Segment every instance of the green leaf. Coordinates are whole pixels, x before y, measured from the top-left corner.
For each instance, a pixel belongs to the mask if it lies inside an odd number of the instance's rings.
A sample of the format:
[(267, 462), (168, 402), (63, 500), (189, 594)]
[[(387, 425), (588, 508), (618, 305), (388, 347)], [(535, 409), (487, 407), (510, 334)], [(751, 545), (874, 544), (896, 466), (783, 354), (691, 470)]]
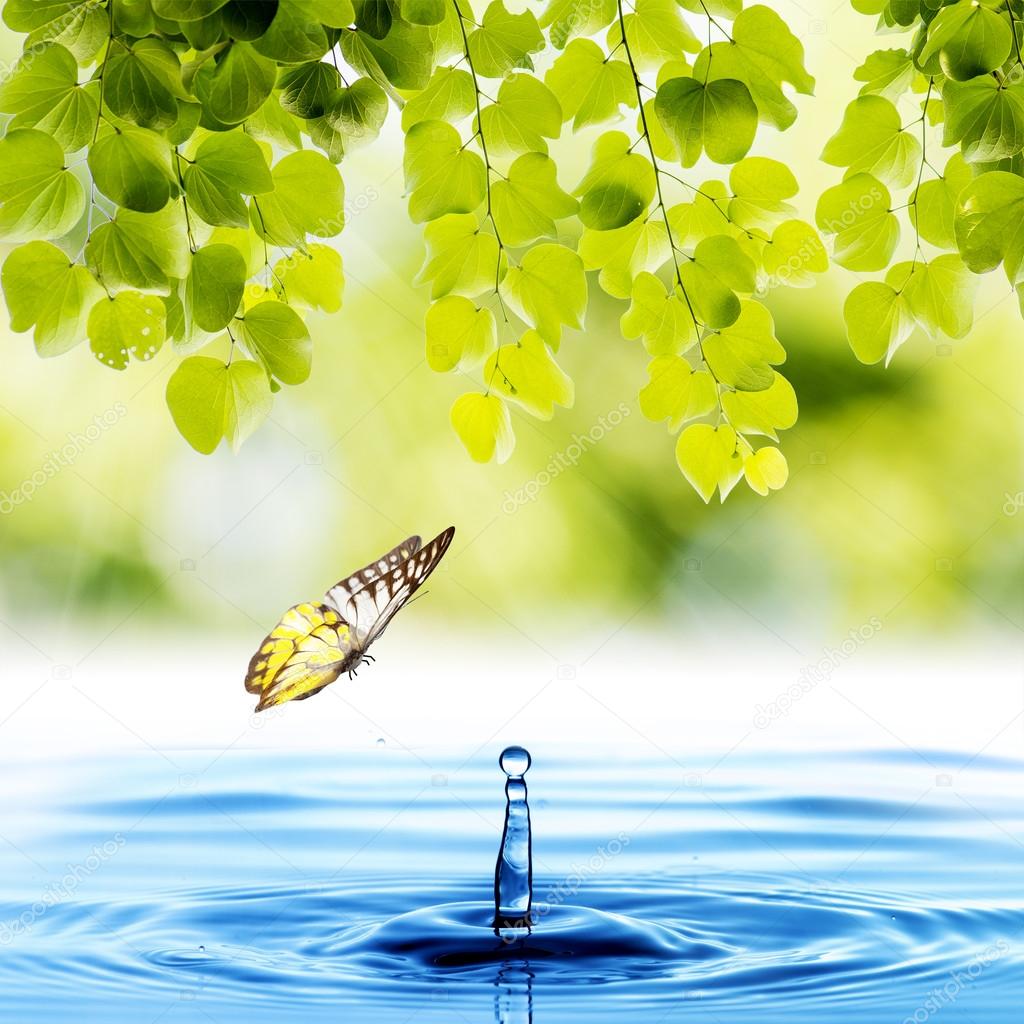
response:
[(732, 168), (729, 179), (734, 196), (728, 205), (728, 217), (742, 228), (774, 226), (795, 212), (794, 206), (783, 201), (796, 195), (798, 190), (796, 179), (787, 166), (773, 159), (755, 156), (745, 158)]
[(961, 0), (941, 9), (928, 27), (927, 40), (918, 57), (920, 65), (924, 65), (937, 54), (943, 70), (948, 77), (962, 81), (993, 71), (1005, 62), (1010, 53), (1013, 41), (1009, 20), (999, 13), (972, 0)]
[(120, 209), (112, 221), (94, 229), (85, 251), (87, 263), (109, 289), (132, 288), (140, 291), (166, 294), (170, 291), (170, 279), (182, 279), (187, 276), (190, 258), (187, 235), (180, 204), (175, 201), (153, 215)]
[(143, 129), (128, 129), (109, 134), (98, 140), (89, 150), (88, 165), (97, 188), (105, 195), (119, 205), (140, 212), (155, 212), (163, 208), (172, 196), (178, 194), (178, 186), (171, 162), (171, 152), (166, 139), (154, 132)]
[(528, 330), (516, 344), (503, 345), (487, 359), (484, 370), (484, 378), (491, 388), (505, 397), (515, 401), (537, 418), (548, 421), (553, 417), (555, 404), (570, 408), (574, 401), (574, 388), (572, 380), (565, 374), (554, 360), (540, 335), (534, 330)]
[(769, 244), (764, 251), (763, 265), (771, 286), (810, 287), (815, 284), (815, 275), (823, 273), (828, 269), (828, 255), (817, 233), (811, 225), (799, 220), (788, 220), (779, 225), (774, 231)]
[(384, 124), (388, 109), (388, 99), (381, 87), (370, 78), (360, 78), (350, 86), (339, 89), (330, 97), (325, 116), (332, 128), (342, 134), (349, 145), (357, 144), (375, 138)]
[(257, 361), (238, 359), (231, 362), (225, 369), (227, 380), (225, 403), (224, 435), (229, 441), (236, 453), (243, 443), (265, 421), (271, 410), (273, 403), (271, 388), (265, 371)]
[(726, 235), (714, 235), (700, 241), (694, 251), (693, 258), (680, 266), (680, 276), (699, 319), (710, 328), (726, 327), (736, 321), (744, 307), (735, 293), (752, 293), (756, 286), (756, 269), (752, 261), (740, 248), (735, 239)]
[(943, 84), (944, 123), (943, 146), (960, 144), (964, 158), (972, 162), (990, 162), (1013, 156), (1024, 149), (1024, 83), (1008, 84), (1009, 78), (1000, 84), (993, 78), (987, 76), (960, 83), (951, 80)]
[(860, 95), (876, 94), (881, 95), (895, 102), (909, 89), (916, 73), (911, 55), (904, 49), (875, 50), (854, 73), (854, 79), (865, 83), (860, 90)]
[(718, 405), (718, 389), (710, 373), (704, 370), (694, 370), (685, 358), (675, 355), (661, 355), (652, 360), (647, 367), (649, 382), (639, 393), (639, 403), (642, 414), (648, 419), (658, 423), (668, 419), (668, 431), (673, 433), (689, 420), (705, 415)]
[(860, 271), (880, 270), (887, 266), (899, 239), (899, 222), (891, 211), (891, 196), (885, 185), (867, 173), (857, 173), (822, 193), (816, 208), (816, 222), (819, 229), (835, 236), (832, 256), (837, 263), (851, 270)]
[(437, 300), (428, 309), (425, 323), (427, 363), (434, 372), (447, 372), (456, 368), (466, 370), (475, 368), (495, 349), (497, 342), (496, 323), (492, 312), (485, 308), (478, 308), (470, 299), (460, 296), (450, 295)]
[(3, 263), (2, 284), (13, 331), (22, 332), (34, 327), (34, 343), (39, 355), (45, 357), (59, 355), (69, 350), (85, 338), (87, 313), (105, 293), (87, 268), (72, 263), (60, 249), (48, 242), (35, 241), (14, 249)]
[(52, 136), (65, 151), (72, 152), (83, 147), (90, 141), (97, 114), (97, 106), (93, 94), (96, 89), (78, 86), (78, 66), (72, 54), (61, 45), (42, 45), (37, 52), (20, 58), (13, 71), (0, 87), (0, 109), (14, 116), (9, 127), (36, 127)]
[(402, 112), (402, 130), (408, 132), (412, 126), (422, 121), (437, 120), (456, 122), (469, 115), (475, 108), (476, 95), (471, 74), (465, 70), (447, 67), (438, 67), (424, 89), (408, 101)]
[(180, 363), (169, 378), (166, 390), (166, 400), (177, 429), (189, 444), (201, 454), (210, 454), (216, 449), (224, 435), (228, 385), (227, 366), (218, 359), (201, 356), (191, 356)]
[(434, 48), (429, 28), (395, 21), (385, 38), (378, 40), (365, 31), (346, 32), (342, 34), (341, 45), (342, 54), (346, 62), (370, 77), (386, 90), (394, 88), (416, 90), (426, 88), (433, 72)]
[(1003, 171), (989, 171), (972, 180), (959, 194), (955, 219), (955, 235), (964, 263), (974, 274), (991, 271), (1002, 262), (1009, 282), (1014, 288), (1024, 280), (1024, 180), (1018, 175)]
[(414, 125), (406, 136), (404, 166), (406, 188), (409, 193), (409, 216), (416, 223), (435, 219), (447, 213), (471, 213), (484, 202), (487, 184), (487, 172), (483, 161), (479, 155), (463, 146), (461, 138), (455, 128), (443, 121), (425, 121)]
[(703, 83), (693, 78), (673, 78), (663, 83), (658, 89), (655, 101), (655, 111), (666, 133), (672, 138), (682, 155), (681, 162), (684, 167), (693, 166), (704, 150), (710, 159), (718, 163), (735, 163), (747, 153), (753, 141), (757, 125), (757, 110), (746, 85), (739, 81), (726, 78)]
[(798, 406), (795, 392), (791, 384), (782, 374), (775, 372), (768, 388), (758, 391), (725, 391), (721, 397), (722, 408), (730, 423), (740, 433), (762, 434), (777, 440), (777, 431), (792, 428), (798, 417)]
[(199, 21), (224, 6), (229, 0), (151, 0), (153, 12), (159, 17), (174, 21)]
[(412, 24), (427, 25), (434, 25), (443, 21), (446, 14), (446, 0), (401, 0), (401, 13), (403, 18)]
[(706, 14), (717, 15), (730, 19), (735, 19), (742, 9), (742, 0), (679, 0), (680, 7), (699, 15), (706, 16)]
[(973, 177), (970, 167), (959, 153), (954, 153), (946, 163), (942, 178), (930, 180), (922, 183), (912, 196), (908, 210), (911, 219), (923, 239), (941, 248), (950, 249), (955, 248), (954, 218), (959, 195)]
[(886, 283), (874, 281), (857, 285), (848, 295), (843, 310), (849, 342), (855, 355), (862, 363), (873, 364), (885, 357), (887, 361), (896, 350), (913, 332), (914, 320), (906, 296)]
[(3, 19), (8, 27), (17, 32), (28, 32), (50, 25), (55, 21), (62, 20), (74, 13), (75, 9), (85, 4), (88, 0), (9, 0), (4, 4)]
[(235, 247), (226, 244), (216, 243), (204, 246), (194, 253), (186, 285), (186, 294), (195, 322), (201, 329), (212, 333), (224, 329), (231, 321), (241, 302), (248, 274), (244, 258)]
[(527, 244), (541, 237), (553, 237), (556, 233), (555, 221), (576, 214), (578, 207), (577, 201), (558, 187), (555, 162), (541, 153), (526, 153), (516, 159), (510, 167), (506, 178), (495, 183), (491, 191), (492, 212), (498, 232), (504, 244), (513, 247)]
[(132, 291), (122, 291), (115, 296), (102, 298), (93, 305), (87, 319), (87, 332), (93, 354), (105, 365), (122, 371), (127, 367), (130, 355), (143, 361), (151, 359), (162, 346), (165, 339), (166, 312), (161, 298)]
[(636, 108), (637, 100), (634, 81), (628, 65), (618, 60), (608, 59), (597, 44), (587, 39), (577, 39), (572, 41), (545, 75), (545, 82), (561, 104), (563, 120), (573, 119), (573, 131), (577, 132), (588, 124), (598, 124), (617, 116), (621, 104)]
[(895, 187), (903, 187), (910, 184), (917, 173), (921, 157), (921, 145), (918, 139), (908, 131), (904, 131), (899, 113), (890, 101), (880, 96), (870, 95), (857, 98), (847, 106), (840, 129), (827, 143), (820, 158), (831, 165), (849, 168), (849, 175), (864, 171)]
[(36, 9), (30, 17), (36, 26), (24, 41), (24, 48), (27, 53), (35, 52), (36, 48), (48, 42), (64, 45), (82, 64), (92, 63), (101, 47), (107, 41), (109, 28), (108, 13), (102, 6), (89, 0), (72, 0), (66, 4), (58, 0), (8, 0), (4, 8), (5, 19), (13, 11), (31, 6)]
[(239, 322), (240, 338), (251, 355), (262, 363), (269, 374), (284, 384), (293, 385), (302, 383), (309, 377), (312, 357), (312, 341), (305, 323), (293, 309), (284, 303), (269, 299), (251, 307)]
[(959, 255), (947, 253), (929, 262), (904, 263), (895, 265), (887, 275), (886, 282), (904, 293), (911, 312), (917, 322), (933, 337), (941, 333), (953, 339), (965, 338), (973, 324), (973, 302), (976, 279), (965, 267)]
[(542, 28), (550, 28), (549, 34), (552, 45), (559, 49), (565, 48), (568, 40), (575, 36), (587, 36), (592, 35), (612, 22), (616, 16), (616, 0), (595, 0), (582, 4), (577, 0), (550, 0), (539, 21)]
[(81, 182), (65, 167), (63, 150), (55, 140), (34, 128), (11, 129), (0, 141), (0, 239), (13, 242), (57, 238), (69, 231), (79, 220), (86, 208), (86, 194)]
[(282, 89), (281, 106), (290, 113), (303, 118), (321, 117), (326, 113), (331, 96), (343, 87), (340, 72), (332, 65), (316, 59), (284, 70), (277, 85)]
[[(683, 51), (697, 53), (701, 48), (701, 44), (683, 18), (675, 0), (637, 0), (633, 13), (624, 15), (625, 37), (635, 64), (643, 71), (658, 67), (666, 61), (677, 59)], [(622, 26), (616, 20), (609, 30), (607, 38), (608, 49), (612, 50), (622, 42)]]
[(275, 274), (282, 284), (287, 299), (290, 303), (303, 305), (330, 313), (338, 311), (342, 304), (344, 281), (341, 255), (336, 249), (320, 244), (307, 245), (305, 252), (297, 249), (275, 265)]
[(546, 138), (557, 139), (561, 132), (562, 112), (558, 100), (548, 87), (538, 79), (526, 74), (515, 74), (504, 80), (499, 89), (496, 102), (482, 107), (480, 121), (489, 152), (498, 153), (547, 152)]
[(277, 62), (290, 64), (320, 59), (330, 48), (329, 40), (320, 19), (321, 10), (327, 11), (329, 4), (312, 4), (305, 0), (287, 4), (280, 3), (273, 20), (265, 33), (253, 41), (254, 48), (265, 57)]
[(599, 230), (608, 230), (621, 227), (636, 219), (647, 209), (655, 194), (656, 188), (655, 172), (649, 160), (639, 154), (630, 152), (632, 143), (625, 133), (616, 131), (603, 134), (595, 144), (589, 170), (575, 190), (582, 199), (579, 217), (586, 227)]
[(298, 121), (282, 108), (277, 97), (272, 94), (257, 111), (245, 120), (243, 130), (248, 136), (265, 141), (289, 151), (302, 148), (302, 139)]
[(205, 108), (221, 123), (229, 125), (243, 121), (258, 110), (270, 96), (277, 79), (277, 66), (274, 61), (257, 52), (250, 43), (235, 40), (214, 67), (212, 61), (205, 64), (196, 76), (194, 84), (196, 94)]
[(166, 128), (178, 119), (177, 98), (186, 98), (181, 81), (181, 67), (178, 57), (167, 44), (158, 39), (146, 38), (133, 41), (130, 47), (122, 42), (112, 48), (110, 55), (103, 67), (103, 100), (116, 115), (141, 127), (155, 129)]
[(274, 182), (260, 146), (247, 135), (237, 132), (212, 134), (200, 144), (191, 163), (184, 169), (183, 180), (190, 208), (209, 224), (237, 227), (247, 227), (249, 222), (243, 195), (262, 194), (274, 190)]
[(514, 312), (535, 328), (543, 340), (555, 347), (560, 340), (562, 324), (574, 329), (582, 329), (582, 320), (587, 304), (587, 283), (582, 261), (577, 254), (565, 246), (553, 243), (536, 245), (526, 253), (519, 267), (510, 267), (501, 284), (501, 296)]
[(677, 204), (669, 208), (667, 216), (671, 227), (674, 242), (680, 246), (693, 245), (706, 236), (729, 230), (728, 210), (730, 198), (726, 186), (719, 180), (710, 180), (702, 183), (699, 192), (695, 193), (692, 202)]
[(344, 187), (342, 179), (336, 168), (321, 154), (310, 151), (301, 151), (284, 156), (272, 169), (273, 191), (250, 201), (250, 220), (256, 232), (273, 244), (289, 247), (298, 247), (304, 242), (306, 233), (321, 237), (332, 237), (340, 232), (344, 225)]
[(355, 14), (352, 0), (292, 0), (292, 6), (299, 8), (307, 19), (337, 29), (349, 28), (355, 20)]
[(680, 434), (676, 447), (676, 457), (678, 465), (686, 478), (706, 503), (710, 502), (717, 488), (723, 501), (742, 473), (742, 459), (738, 451), (736, 434), (731, 426), (724, 424), (714, 427), (708, 424), (692, 424)]
[(694, 65), (693, 74), (696, 79), (737, 79), (746, 86), (758, 111), (760, 120), (783, 130), (791, 126), (796, 118), (796, 108), (783, 92), (781, 84), (788, 81), (799, 94), (813, 95), (815, 79), (806, 73), (803, 63), (803, 47), (780, 16), (768, 7), (755, 5), (740, 11), (731, 28), (731, 41), (716, 42), (701, 52)]
[(500, 463), (506, 462), (514, 446), (514, 437), (507, 405), (497, 396), (492, 394), (467, 393), (459, 397), (451, 407), (450, 416), (451, 424), (472, 459), (483, 464), (494, 458)]
[(432, 282), (431, 297), (435, 299), (450, 293), (473, 297), (489, 289), (495, 289), (505, 269), (505, 262), (494, 235), (480, 231), (476, 216), (469, 214), (450, 214), (429, 224), (424, 232), (427, 254), (423, 265), (416, 278), (416, 283)]
[(469, 33), (467, 42), (469, 55), (476, 73), (485, 77), (502, 78), (516, 68), (534, 69), (530, 54), (542, 50), (544, 39), (534, 14), (528, 10), (518, 14), (509, 13), (501, 0), (493, 0), (486, 9), (480, 27)]
[(756, 493), (765, 496), (772, 490), (782, 489), (788, 479), (788, 465), (784, 455), (776, 447), (766, 446), (743, 457), (743, 474), (749, 485)]
[(103, 100), (117, 116), (144, 128), (166, 128), (178, 120), (178, 99), (186, 97), (181, 82), (181, 66), (176, 53), (165, 43), (158, 39), (137, 39), (128, 47), (122, 43), (112, 48), (110, 56), (103, 66)]
[(701, 347), (706, 361), (717, 380), (739, 391), (754, 392), (765, 390), (772, 384), (775, 375), (772, 366), (784, 362), (786, 354), (775, 335), (772, 317), (767, 308), (759, 302), (742, 301), (740, 314), (733, 324), (705, 338)]
[(613, 297), (625, 299), (630, 297), (633, 279), (642, 271), (655, 271), (672, 255), (664, 223), (658, 219), (646, 219), (639, 218), (624, 227), (606, 231), (587, 229), (582, 234), (578, 249), (586, 270), (600, 270), (599, 283), (603, 290)]
[(686, 351), (699, 339), (692, 315), (677, 287), (668, 291), (658, 278), (647, 272), (640, 272), (633, 283), (630, 308), (620, 318), (621, 333), (628, 339), (642, 338), (646, 349), (653, 356), (676, 354)]

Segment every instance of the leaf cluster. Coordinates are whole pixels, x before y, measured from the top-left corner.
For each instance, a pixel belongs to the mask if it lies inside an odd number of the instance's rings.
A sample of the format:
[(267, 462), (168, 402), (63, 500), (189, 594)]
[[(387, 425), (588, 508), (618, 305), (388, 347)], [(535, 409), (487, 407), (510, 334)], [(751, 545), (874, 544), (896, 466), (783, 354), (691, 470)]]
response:
[[(818, 227), (832, 238), (834, 261), (856, 272), (884, 272), (882, 278), (862, 281), (850, 293), (843, 308), (849, 340), (855, 355), (864, 363), (888, 362), (918, 327), (932, 339), (963, 339), (973, 324), (975, 276), (1002, 266), (1011, 287), (1024, 297), (1022, 258), (1024, 233), (1024, 62), (1021, 55), (1024, 9), (1021, 0), (956, 0), (943, 5), (907, 0), (855, 0), (856, 10), (876, 16), (880, 33), (905, 35), (905, 46), (872, 52), (855, 73), (861, 92), (847, 107), (840, 127), (826, 145), (821, 158), (844, 170), (843, 181), (822, 194), (817, 209)], [(911, 258), (899, 259), (901, 239)]]
[[(829, 263), (815, 227), (796, 217), (797, 180), (785, 164), (751, 153), (761, 130), (785, 131), (798, 115), (793, 96), (814, 92), (800, 43), (773, 9), (736, 0), (549, 0), (539, 13), (497, 0), (33, 0), (6, 0), (2, 17), (24, 37), (24, 54), (0, 88), (0, 109), (8, 118), (0, 144), (0, 239), (16, 244), (3, 266), (2, 282), (15, 331), (31, 331), (41, 356), (58, 355), (86, 339), (101, 364), (120, 370), (172, 346), (180, 358), (167, 384), (167, 403), (179, 431), (200, 452), (242, 443), (269, 414), (275, 391), (307, 380), (313, 359), (307, 314), (341, 307), (342, 260), (326, 243), (344, 226), (345, 195), (337, 165), (353, 148), (374, 140), (392, 107), (400, 111), (409, 216), (423, 226), (426, 255), (417, 280), (431, 292), (425, 325), (427, 363), (471, 383), (451, 408), (451, 423), (473, 459), (503, 461), (514, 448), (512, 410), (544, 420), (575, 401), (563, 341), (583, 329), (594, 286), (622, 303), (621, 332), (646, 353), (646, 373), (635, 390), (644, 416), (669, 428), (680, 470), (704, 500), (727, 495), (741, 477), (759, 494), (783, 486), (788, 470), (775, 442), (797, 419), (796, 396), (778, 367), (786, 359), (764, 299), (774, 286), (809, 286)], [(867, 149), (836, 143), (836, 160), (853, 151), (848, 189), (913, 175), (916, 152), (884, 115)], [(586, 169), (571, 181), (559, 164), (581, 131), (591, 138)], [(924, 304), (938, 286), (914, 266), (900, 283)], [(844, 245), (855, 254), (882, 243), (854, 232)], [(899, 78), (888, 65), (871, 70), (891, 90)]]

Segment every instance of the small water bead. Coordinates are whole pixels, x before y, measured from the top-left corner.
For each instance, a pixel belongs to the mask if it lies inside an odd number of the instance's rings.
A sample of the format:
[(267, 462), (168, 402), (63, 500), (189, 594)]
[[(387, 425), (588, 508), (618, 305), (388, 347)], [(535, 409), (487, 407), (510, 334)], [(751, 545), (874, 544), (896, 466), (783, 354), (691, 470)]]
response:
[(514, 745), (504, 749), (499, 758), (499, 764), (503, 771), (511, 778), (520, 778), (526, 774), (532, 763), (531, 756), (527, 750), (520, 746)]

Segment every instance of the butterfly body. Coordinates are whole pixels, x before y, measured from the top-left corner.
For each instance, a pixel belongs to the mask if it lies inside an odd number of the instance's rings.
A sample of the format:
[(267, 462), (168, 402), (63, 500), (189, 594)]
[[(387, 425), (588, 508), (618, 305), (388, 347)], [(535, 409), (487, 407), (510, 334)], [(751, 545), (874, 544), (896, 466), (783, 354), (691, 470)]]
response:
[(307, 699), (346, 673), (352, 676), (363, 660), (373, 660), (366, 650), (381, 635), (394, 615), (404, 606), (437, 565), (453, 539), (454, 527), (449, 528), (424, 547), (418, 535), (409, 538), (385, 555), (335, 584), (320, 602), (304, 602), (289, 609), (251, 658), (244, 684), (248, 692), (259, 694), (258, 711), (292, 700)]

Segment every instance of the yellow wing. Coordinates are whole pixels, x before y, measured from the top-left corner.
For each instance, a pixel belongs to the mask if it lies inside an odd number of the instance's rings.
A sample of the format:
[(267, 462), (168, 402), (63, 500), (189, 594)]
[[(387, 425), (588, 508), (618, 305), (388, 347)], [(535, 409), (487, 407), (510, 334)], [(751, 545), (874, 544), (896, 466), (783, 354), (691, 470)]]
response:
[(289, 609), (278, 624), (265, 639), (250, 661), (245, 681), (247, 691), (260, 695), (257, 711), (295, 699), (305, 699), (334, 681), (358, 655), (354, 651), (354, 641), (348, 623), (334, 609), (320, 603), (303, 603)]

